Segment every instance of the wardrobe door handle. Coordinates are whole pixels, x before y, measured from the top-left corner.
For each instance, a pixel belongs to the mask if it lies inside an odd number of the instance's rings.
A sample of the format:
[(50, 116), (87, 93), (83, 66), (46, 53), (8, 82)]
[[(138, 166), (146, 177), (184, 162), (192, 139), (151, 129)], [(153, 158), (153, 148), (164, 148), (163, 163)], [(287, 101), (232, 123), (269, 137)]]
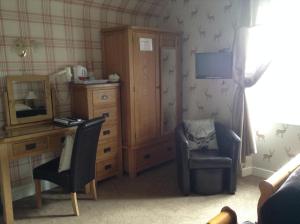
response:
[(102, 95), (101, 98), (101, 100), (107, 100), (109, 97), (106, 95)]
[(103, 149), (104, 153), (112, 152), (111, 151), (111, 147), (106, 147), (108, 148), (104, 148), (104, 151)]
[(102, 116), (107, 117), (109, 117), (110, 116), (108, 112), (104, 112), (106, 113), (102, 113)]
[(112, 165), (110, 164), (106, 165), (105, 165), (104, 169), (107, 170), (108, 170), (112, 169)]
[(105, 130), (104, 132), (103, 130), (103, 135), (109, 135), (110, 134), (110, 130)]
[(37, 145), (36, 143), (32, 143), (30, 144), (26, 144), (25, 146), (25, 150), (29, 151), (35, 149)]
[(146, 160), (151, 158), (151, 155), (150, 154), (146, 154), (145, 156), (144, 154), (144, 159)]

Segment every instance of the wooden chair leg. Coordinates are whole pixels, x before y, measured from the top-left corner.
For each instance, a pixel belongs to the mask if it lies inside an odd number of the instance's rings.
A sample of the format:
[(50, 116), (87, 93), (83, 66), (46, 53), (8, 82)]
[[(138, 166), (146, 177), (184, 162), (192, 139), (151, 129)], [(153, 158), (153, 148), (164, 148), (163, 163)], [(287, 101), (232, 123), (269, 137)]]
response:
[(79, 211), (77, 199), (77, 195), (76, 192), (71, 192), (72, 208), (73, 206), (74, 215), (79, 216)]
[(94, 201), (95, 200), (97, 200), (97, 194), (96, 183), (95, 179), (91, 181), (90, 186), (91, 184), (91, 189)]
[(42, 203), (41, 194), (41, 184), (40, 180), (36, 179), (34, 180), (35, 184), (35, 196), (36, 206), (37, 208), (41, 208)]
[(85, 185), (85, 194), (89, 195), (91, 192), (91, 184), (89, 183)]

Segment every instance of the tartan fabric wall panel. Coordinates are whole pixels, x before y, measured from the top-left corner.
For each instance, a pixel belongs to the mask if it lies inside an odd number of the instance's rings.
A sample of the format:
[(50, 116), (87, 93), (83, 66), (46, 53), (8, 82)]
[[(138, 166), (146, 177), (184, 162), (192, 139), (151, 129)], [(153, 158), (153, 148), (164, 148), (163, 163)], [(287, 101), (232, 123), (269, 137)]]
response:
[[(71, 66), (79, 64), (84, 66), (88, 65), (93, 74), (98, 78), (102, 78), (102, 65), (100, 28), (123, 25), (156, 26), (158, 21), (160, 12), (168, 1), (150, 0), (39, 0), (0, 0), (0, 90), (2, 96), (5, 90), (5, 77), (11, 75), (27, 75), (31, 74), (50, 75), (50, 81), (56, 84), (57, 90), (57, 102), (56, 109), (59, 115), (65, 116), (70, 114), (70, 94), (67, 81), (62, 79), (56, 81), (51, 75), (67, 66)], [(54, 158), (52, 154), (10, 162), (12, 183), (15, 188), (32, 182), (31, 172), (32, 168), (49, 159)], [(18, 37), (34, 40), (36, 44), (26, 57), (22, 58), (18, 56), (14, 48), (14, 42)], [(0, 116), (0, 126), (4, 126), (4, 117), (1, 97)]]

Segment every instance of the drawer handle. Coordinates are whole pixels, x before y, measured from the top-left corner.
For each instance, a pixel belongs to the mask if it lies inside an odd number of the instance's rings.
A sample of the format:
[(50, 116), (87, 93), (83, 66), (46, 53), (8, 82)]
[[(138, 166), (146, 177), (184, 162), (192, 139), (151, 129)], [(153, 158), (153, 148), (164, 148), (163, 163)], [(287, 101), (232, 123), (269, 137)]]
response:
[(109, 97), (106, 95), (102, 95), (101, 98), (101, 100), (107, 100)]
[(103, 130), (103, 135), (109, 135), (110, 134), (110, 130), (105, 130), (104, 132)]
[(106, 165), (105, 165), (104, 169), (107, 170), (108, 170), (112, 169), (112, 165), (110, 164)]
[(144, 154), (144, 159), (146, 159), (146, 160), (151, 158), (151, 155), (150, 154), (146, 154), (145, 156)]
[(108, 148), (104, 148), (104, 153), (112, 152), (111, 151), (111, 147), (106, 147)]
[(37, 145), (36, 143), (30, 143), (32, 144), (27, 144), (26, 143), (25, 148), (27, 151), (35, 149)]
[(102, 116), (107, 117), (109, 117), (110, 116), (108, 112), (104, 112), (106, 113), (102, 113)]

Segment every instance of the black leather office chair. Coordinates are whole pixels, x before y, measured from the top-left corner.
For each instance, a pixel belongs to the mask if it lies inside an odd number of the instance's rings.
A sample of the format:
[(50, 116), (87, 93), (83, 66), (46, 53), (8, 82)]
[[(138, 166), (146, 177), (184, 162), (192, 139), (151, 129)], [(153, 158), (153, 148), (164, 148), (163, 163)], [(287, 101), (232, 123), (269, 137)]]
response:
[(219, 150), (189, 150), (189, 143), (185, 135), (183, 124), (180, 124), (176, 129), (176, 148), (178, 183), (180, 189), (184, 195), (189, 195), (192, 189), (195, 193), (206, 194), (213, 194), (225, 191), (232, 194), (236, 192), (236, 186), (237, 170), (239, 151), (238, 153), (240, 139), (234, 132), (223, 125), (219, 123), (215, 122), (216, 136)]
[(77, 197), (76, 192), (82, 189), (86, 184), (91, 183), (91, 188), (95, 201), (97, 197), (95, 182), (95, 165), (97, 148), (99, 136), (102, 125), (105, 120), (105, 117), (99, 117), (85, 122), (78, 127), (75, 136), (71, 160), (71, 167), (68, 171), (58, 172), (60, 158), (57, 158), (46, 163), (38, 167), (33, 170), (33, 176), (35, 181), (36, 191), (36, 203), (37, 207), (41, 207), (41, 189), (40, 180), (47, 180), (56, 184), (62, 187), (67, 192), (71, 193), (72, 204), (75, 215), (79, 216), (79, 211), (77, 201)]

